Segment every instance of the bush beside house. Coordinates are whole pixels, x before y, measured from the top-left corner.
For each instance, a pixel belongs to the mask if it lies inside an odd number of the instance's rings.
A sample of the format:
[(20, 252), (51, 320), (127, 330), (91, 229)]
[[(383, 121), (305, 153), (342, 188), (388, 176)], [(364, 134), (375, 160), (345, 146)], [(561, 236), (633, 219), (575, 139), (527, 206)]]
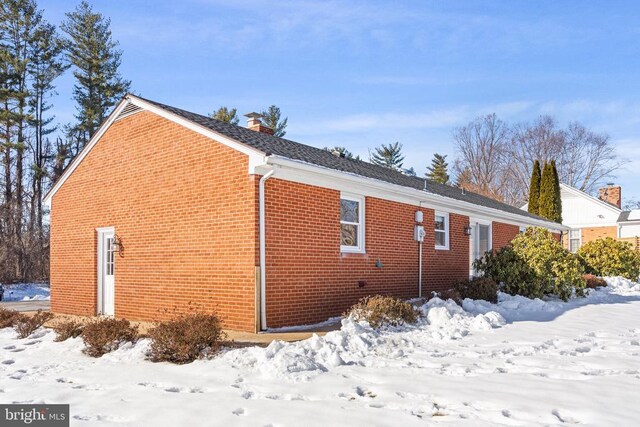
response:
[(10, 310), (0, 306), (0, 328), (4, 328), (13, 327), (19, 317), (19, 313), (13, 310)]
[(578, 255), (585, 267), (586, 272), (598, 276), (622, 276), (631, 280), (637, 280), (640, 275), (640, 253), (634, 249), (631, 243), (619, 241), (609, 237), (595, 240), (585, 243), (578, 251)]
[(367, 321), (371, 327), (376, 328), (387, 325), (394, 326), (398, 326), (404, 324), (413, 324), (418, 320), (419, 314), (413, 305), (395, 297), (379, 295), (365, 297), (349, 309), (343, 316), (350, 317), (357, 321)]
[(226, 334), (223, 332), (221, 322), (215, 314), (189, 314), (170, 321), (159, 323), (148, 332), (151, 339), (151, 345), (147, 356), (149, 360), (156, 362), (167, 361), (172, 363), (181, 364), (189, 363), (197, 359), (208, 358), (213, 356), (219, 351)]
[(137, 326), (132, 326), (128, 320), (124, 319), (119, 319), (105, 318), (92, 321), (84, 327), (82, 338), (85, 345), (83, 352), (92, 357), (100, 357), (105, 354), (114, 351), (122, 344), (126, 342), (135, 342), (138, 338), (138, 330)]
[(458, 295), (460, 299), (484, 300), (493, 303), (497, 303), (498, 284), (495, 280), (489, 277), (481, 277), (458, 281), (454, 286), (453, 291)]
[(584, 296), (585, 282), (583, 278), (584, 269), (578, 258), (562, 247), (549, 231), (543, 228), (530, 228), (512, 240), (511, 247), (506, 247), (494, 253), (489, 253), (474, 263), (476, 270), (482, 272), (484, 276), (492, 279), (501, 284), (501, 288), (504, 292), (514, 295), (521, 295), (532, 298), (537, 298), (547, 295), (555, 295), (566, 301), (574, 293), (578, 296)]
[(52, 329), (57, 333), (56, 337), (54, 341), (59, 342), (65, 341), (70, 338), (76, 338), (82, 335), (84, 328), (84, 324), (78, 321), (72, 320), (64, 320), (56, 322), (52, 325)]
[(38, 310), (38, 312), (32, 315), (20, 313), (15, 318), (14, 326), (19, 338), (23, 339), (28, 337), (40, 327), (44, 325), (48, 321), (54, 317), (53, 313)]

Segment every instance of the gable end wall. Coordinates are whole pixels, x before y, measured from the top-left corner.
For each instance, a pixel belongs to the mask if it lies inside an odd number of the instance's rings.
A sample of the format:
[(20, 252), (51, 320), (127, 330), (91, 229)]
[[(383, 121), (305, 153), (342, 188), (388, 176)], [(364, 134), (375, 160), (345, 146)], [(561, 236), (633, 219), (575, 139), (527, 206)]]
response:
[(95, 316), (97, 305), (97, 279), (96, 228), (114, 226), (124, 245), (124, 256), (115, 259), (115, 316), (135, 320), (160, 320), (193, 310), (209, 312), (216, 309), (228, 328), (251, 331), (255, 329), (255, 271), (257, 252), (257, 179), (249, 174), (247, 156), (151, 113), (141, 112), (115, 122), (53, 197), (51, 221), (51, 303), (53, 312)]

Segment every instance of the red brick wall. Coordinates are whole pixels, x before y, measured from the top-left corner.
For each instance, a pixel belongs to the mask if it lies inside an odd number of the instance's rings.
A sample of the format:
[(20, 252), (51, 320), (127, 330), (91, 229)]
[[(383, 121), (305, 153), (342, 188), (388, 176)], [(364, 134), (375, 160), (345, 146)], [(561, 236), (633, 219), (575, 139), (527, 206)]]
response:
[(194, 308), (207, 311), (217, 309), (229, 329), (254, 330), (257, 227), (256, 179), (248, 174), (247, 156), (153, 114), (141, 112), (114, 123), (53, 198), (51, 221), (51, 282), (52, 308), (54, 312), (87, 315), (96, 314), (97, 275), (96, 270), (96, 227), (114, 226), (125, 247), (124, 257), (115, 257), (115, 316), (138, 320), (165, 319), (173, 315), (174, 307), (179, 313)]
[(433, 227), (434, 221), (434, 210), (425, 210), (425, 229), (427, 233), (423, 249), (426, 253), (426, 258), (424, 264), (423, 277), (426, 277), (426, 288), (422, 295), (428, 295), (431, 291), (448, 290), (457, 280), (468, 278), (470, 271), (470, 260), (469, 237), (465, 234), (464, 229), (469, 223), (469, 217), (455, 214), (449, 214), (449, 233), (450, 243), (449, 250), (434, 250), (435, 244)]
[[(363, 296), (374, 294), (391, 294), (405, 298), (416, 297), (418, 293), (418, 243), (413, 239), (414, 215), (418, 207), (369, 197), (365, 200), (365, 238), (366, 254), (340, 254), (340, 191), (331, 190), (272, 178), (266, 184), (267, 292), (267, 323), (269, 327), (318, 322), (340, 314)], [(435, 251), (433, 234), (434, 210), (423, 208), (425, 229), (427, 233), (423, 248), (423, 296), (432, 290), (448, 288), (456, 279), (469, 277), (468, 237), (464, 233), (464, 227), (468, 222), (467, 217), (451, 214), (450, 219), (450, 251)], [(382, 262), (383, 268), (375, 268), (378, 259)], [(367, 284), (361, 288), (357, 284), (361, 281)]]
[(519, 234), (520, 230), (519, 226), (508, 224), (494, 222), (492, 226), (492, 245), (494, 249), (498, 249), (502, 247), (506, 246)]

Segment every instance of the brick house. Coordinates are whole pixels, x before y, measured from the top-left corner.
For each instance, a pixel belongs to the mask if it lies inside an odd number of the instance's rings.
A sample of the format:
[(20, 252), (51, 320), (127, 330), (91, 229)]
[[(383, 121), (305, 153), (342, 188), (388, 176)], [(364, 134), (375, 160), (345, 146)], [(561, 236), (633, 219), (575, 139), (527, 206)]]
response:
[(629, 241), (637, 247), (640, 236), (640, 213), (633, 214), (636, 211), (622, 211), (622, 190), (620, 186), (610, 184), (598, 190), (598, 198), (565, 184), (561, 184), (561, 196), (563, 211), (563, 224), (569, 228), (567, 235), (562, 239), (566, 248), (575, 253), (583, 244), (596, 239), (609, 237), (620, 240)]
[(131, 95), (125, 97), (45, 197), (51, 211), (51, 306), (53, 312), (86, 315), (105, 314), (135, 320), (161, 320), (192, 309), (217, 311), (228, 329), (255, 331), (284, 326), (314, 323), (338, 315), (363, 296), (380, 293), (408, 298), (447, 288), (456, 280), (470, 277), (472, 261), (488, 250), (504, 246), (526, 226), (542, 226), (559, 233), (568, 229), (512, 207), (461, 189), (432, 182), (274, 136), (254, 115), (249, 115), (249, 128), (233, 125)]

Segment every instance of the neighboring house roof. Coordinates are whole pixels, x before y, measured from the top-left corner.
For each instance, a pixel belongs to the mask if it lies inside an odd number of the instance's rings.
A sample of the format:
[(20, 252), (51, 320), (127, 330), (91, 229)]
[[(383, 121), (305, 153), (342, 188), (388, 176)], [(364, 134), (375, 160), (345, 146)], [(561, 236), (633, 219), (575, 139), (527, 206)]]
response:
[(290, 140), (251, 130), (240, 126), (227, 123), (205, 116), (143, 98), (140, 98), (161, 108), (261, 151), (267, 155), (276, 155), (294, 160), (302, 161), (327, 168), (375, 179), (402, 186), (425, 191), (442, 196), (539, 220), (545, 219), (515, 207), (478, 194), (467, 191), (463, 193), (460, 188), (438, 183), (422, 178), (409, 176), (397, 171), (360, 160), (341, 157), (337, 156), (326, 150), (310, 146)]
[(640, 209), (634, 209), (636, 210), (622, 211), (620, 214), (617, 221), (618, 223), (627, 222), (640, 222)]
[[(116, 119), (146, 108), (155, 108), (176, 122), (178, 118), (184, 126), (194, 126), (194, 130), (205, 129), (213, 135), (212, 139), (221, 139), (237, 149), (263, 155), (283, 158), (357, 176), (376, 180), (416, 190), (424, 191), (433, 195), (455, 200), (525, 218), (550, 224), (555, 224), (543, 218), (502, 202), (452, 186), (441, 184), (422, 178), (410, 176), (394, 170), (359, 160), (340, 157), (328, 151), (225, 122), (129, 94), (118, 105), (85, 147), (71, 163), (45, 197), (45, 203), (50, 204), (51, 198), (104, 133)], [(131, 103), (135, 104), (139, 108), (132, 108)], [(556, 224), (561, 230), (564, 226)]]

